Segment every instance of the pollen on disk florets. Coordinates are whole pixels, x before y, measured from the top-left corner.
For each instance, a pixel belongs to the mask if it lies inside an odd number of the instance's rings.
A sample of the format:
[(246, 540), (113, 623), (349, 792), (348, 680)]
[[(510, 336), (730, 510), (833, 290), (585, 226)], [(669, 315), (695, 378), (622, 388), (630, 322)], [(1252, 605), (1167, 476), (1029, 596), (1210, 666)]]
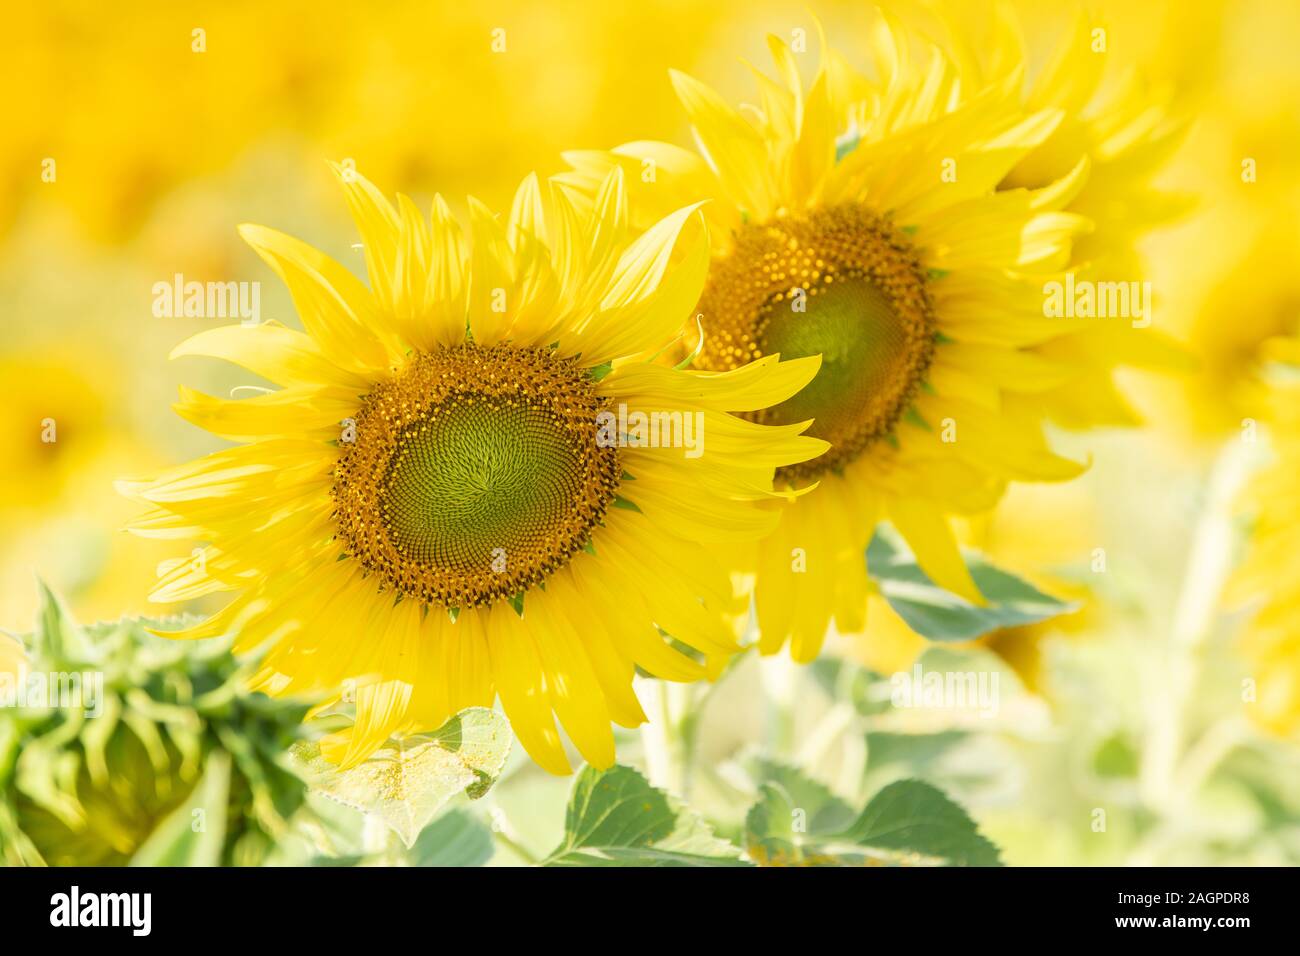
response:
[(872, 443), (890, 434), (910, 404), (932, 361), (935, 337), (934, 311), (925, 271), (907, 237), (886, 219), (860, 204), (850, 203), (743, 227), (736, 235), (733, 247), (715, 261), (699, 307), (706, 330), (696, 364), (704, 369), (729, 370), (776, 352), (786, 359), (821, 354), (823, 363), (814, 381), (789, 400), (747, 416), (766, 425), (815, 420), (807, 434), (829, 441), (832, 448), (815, 460), (779, 469), (777, 480), (795, 484), (847, 465)]
[(607, 403), (584, 368), (545, 349), (465, 344), (412, 355), (391, 379), (374, 387), (355, 417), (355, 435), (338, 460), (333, 488), (339, 532), (345, 552), (378, 576), (382, 586), (425, 603), (452, 609), (480, 606), (516, 597), (542, 582), (586, 544), (616, 495), (622, 473), (617, 448), (597, 445), (596, 419)]

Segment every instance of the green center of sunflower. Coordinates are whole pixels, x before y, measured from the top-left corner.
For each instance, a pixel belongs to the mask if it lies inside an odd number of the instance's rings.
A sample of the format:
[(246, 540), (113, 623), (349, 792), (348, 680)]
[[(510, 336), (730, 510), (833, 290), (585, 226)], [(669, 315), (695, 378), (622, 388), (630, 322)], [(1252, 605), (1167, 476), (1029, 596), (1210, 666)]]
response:
[(557, 359), (547, 350), (466, 345), (413, 356), (391, 381), (376, 387), (357, 415), (355, 437), (338, 462), (334, 487), (340, 532), (349, 552), (381, 577), (384, 586), (428, 604), (454, 608), (483, 605), (519, 595), (541, 582), (585, 545), (614, 498), (621, 473), (617, 449), (597, 446), (595, 420), (604, 405), (591, 378), (570, 360)]
[(764, 424), (788, 424), (813, 419), (807, 434), (827, 440), (832, 447), (816, 460), (779, 469), (777, 480), (797, 485), (848, 465), (873, 443), (890, 435), (909, 405), (929, 367), (934, 349), (934, 319), (925, 274), (911, 245), (886, 220), (857, 205), (845, 205), (740, 230), (733, 249), (714, 263), (700, 307), (706, 334), (697, 364), (707, 369), (728, 370), (765, 355), (780, 354), (784, 360), (820, 354), (823, 362), (815, 379), (799, 393), (778, 405), (748, 415)]

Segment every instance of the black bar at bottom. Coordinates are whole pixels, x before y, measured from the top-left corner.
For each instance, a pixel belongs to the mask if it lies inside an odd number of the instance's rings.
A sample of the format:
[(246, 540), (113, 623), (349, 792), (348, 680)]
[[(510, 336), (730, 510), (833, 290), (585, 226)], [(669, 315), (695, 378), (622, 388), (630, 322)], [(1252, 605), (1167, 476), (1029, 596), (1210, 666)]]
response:
[(713, 870), (485, 869), (430, 872), (416, 869), (69, 869), (0, 869), (0, 924), (8, 947), (30, 937), (110, 937), (129, 946), (136, 940), (248, 944), (402, 945), (402, 934), (446, 942), (470, 930), (485, 945), (511, 933), (535, 934), (539, 944), (559, 931), (579, 942), (586, 933), (620, 933), (651, 946), (661, 933), (667, 947), (711, 937), (771, 941), (769, 933), (825, 942), (841, 933), (867, 940), (884, 930), (917, 936), (926, 943), (986, 941), (1033, 926), (1070, 940), (1099, 937), (1185, 940), (1192, 936), (1228, 943), (1256, 930), (1284, 931), (1295, 921), (1294, 873), (1283, 869), (941, 869)]

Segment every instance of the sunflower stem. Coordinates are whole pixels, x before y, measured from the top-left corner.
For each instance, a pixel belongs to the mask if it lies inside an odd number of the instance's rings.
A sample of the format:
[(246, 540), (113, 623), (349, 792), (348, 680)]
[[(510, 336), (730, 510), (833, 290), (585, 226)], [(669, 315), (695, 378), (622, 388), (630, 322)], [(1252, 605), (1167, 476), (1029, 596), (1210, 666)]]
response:
[(513, 838), (501, 826), (493, 825), (492, 830), (494, 839), (518, 857), (528, 865), (535, 866), (541, 864), (537, 856)]
[(668, 714), (666, 682), (658, 679), (644, 696), (643, 705), (647, 719), (640, 729), (648, 779), (652, 786), (672, 792), (676, 791), (679, 782), (675, 777), (670, 725)]
[(1205, 504), (1194, 532), (1185, 574), (1171, 625), (1167, 651), (1167, 667), (1157, 701), (1157, 711), (1142, 763), (1140, 786), (1146, 805), (1166, 814), (1190, 793), (1179, 793), (1178, 770), (1186, 745), (1186, 715), (1204, 663), (1204, 645), (1216, 619), (1221, 594), (1232, 567), (1234, 530), (1231, 508), (1246, 475), (1249, 456), (1239, 442), (1229, 442), (1218, 455), (1207, 479)]
[(676, 727), (677, 753), (680, 769), (681, 796), (689, 801), (693, 789), (697, 750), (699, 724), (702, 708), (716, 684), (711, 682), (701, 690), (699, 684), (672, 684), (668, 690), (668, 700), (670, 712)]
[(789, 755), (793, 748), (794, 734), (794, 702), (798, 668), (786, 649), (773, 656), (759, 658), (760, 678), (768, 703), (767, 712), (766, 741), (769, 752), (774, 755)]
[(652, 785), (684, 798), (688, 796), (695, 745), (696, 719), (693, 710), (694, 699), (693, 686), (657, 680), (654, 687), (647, 687), (642, 702), (648, 720), (640, 727), (648, 780)]

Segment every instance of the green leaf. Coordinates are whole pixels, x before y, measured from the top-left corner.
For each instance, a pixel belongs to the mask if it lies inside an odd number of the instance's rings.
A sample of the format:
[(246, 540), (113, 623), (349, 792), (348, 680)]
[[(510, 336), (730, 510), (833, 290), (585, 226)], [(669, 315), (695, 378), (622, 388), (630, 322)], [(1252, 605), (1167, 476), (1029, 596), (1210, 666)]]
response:
[(451, 798), (464, 791), (473, 800), (485, 794), (500, 774), (510, 748), (511, 736), (505, 717), (491, 710), (480, 707), (465, 709), (433, 733), (394, 738), (362, 764), (343, 771), (322, 756), (318, 743), (300, 743), (291, 752), (312, 789), (346, 806), (380, 817), (411, 849), (420, 833)]
[(932, 785), (916, 780), (902, 780), (886, 786), (874, 796), (854, 825), (846, 832), (845, 837), (860, 846), (900, 855), (900, 861), (937, 862), (949, 865), (990, 866), (1001, 865), (997, 848), (979, 833), (975, 823), (961, 807)]
[(934, 641), (967, 641), (994, 630), (1034, 623), (1075, 610), (1077, 605), (1044, 594), (1020, 578), (996, 567), (975, 552), (968, 552), (965, 557), (973, 579), (989, 603), (984, 607), (978, 607), (936, 585), (919, 566), (909, 551), (890, 534), (876, 533), (867, 550), (868, 571), (893, 610), (916, 632)]
[(807, 822), (808, 808), (801, 806), (793, 794), (776, 784), (768, 783), (760, 787), (758, 800), (750, 809), (745, 820), (745, 842), (750, 857), (762, 866), (807, 866), (838, 865), (844, 861), (831, 854), (822, 844), (833, 842), (834, 833), (816, 833), (809, 830)]
[(215, 751), (209, 756), (203, 776), (190, 796), (163, 821), (138, 849), (130, 861), (130, 866), (221, 866), (226, 831), (231, 772), (231, 757), (222, 751)]
[(408, 860), (412, 865), (426, 867), (464, 867), (481, 866), (490, 860), (494, 851), (492, 836), (486, 825), (464, 809), (456, 808), (446, 812), (424, 828), (408, 853)]
[(745, 821), (746, 844), (750, 856), (760, 863), (772, 865), (834, 865), (840, 862), (818, 849), (818, 843), (832, 841), (856, 820), (855, 810), (823, 785), (790, 766), (760, 759), (749, 768), (759, 789), (759, 799), (747, 814)]
[(63, 604), (43, 580), (37, 581), (40, 600), (36, 628), (30, 638), (30, 649), (34, 655), (56, 663), (76, 658), (85, 653), (86, 645), (80, 629), (67, 612)]
[(624, 766), (615, 766), (603, 772), (586, 766), (578, 775), (568, 804), (564, 841), (542, 863), (549, 866), (745, 866), (736, 847), (716, 837), (704, 821), (669, 795), (652, 787), (638, 771)]
[(760, 783), (759, 798), (745, 818), (745, 841), (750, 857), (765, 865), (824, 866), (879, 864), (999, 865), (998, 851), (979, 831), (964, 810), (932, 785), (914, 780), (898, 781), (880, 790), (859, 815), (818, 783), (787, 767)]
[(777, 791), (794, 807), (800, 807), (805, 812), (808, 833), (838, 833), (855, 821), (856, 812), (850, 805), (832, 794), (828, 788), (790, 765), (766, 759), (757, 759), (750, 766), (751, 775), (760, 788), (765, 786)]

